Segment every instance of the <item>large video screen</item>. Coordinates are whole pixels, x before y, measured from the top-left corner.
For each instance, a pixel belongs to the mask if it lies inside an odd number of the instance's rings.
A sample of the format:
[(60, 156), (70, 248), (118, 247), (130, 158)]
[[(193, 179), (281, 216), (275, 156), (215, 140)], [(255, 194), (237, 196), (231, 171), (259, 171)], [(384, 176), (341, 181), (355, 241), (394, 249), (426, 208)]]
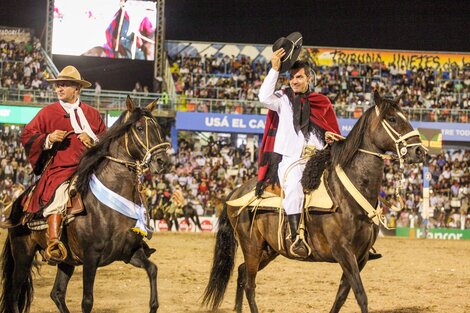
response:
[(53, 30), (52, 54), (86, 56), (148, 60), (154, 60), (155, 36), (157, 21), (156, 3), (152, 1), (118, 0), (55, 0)]

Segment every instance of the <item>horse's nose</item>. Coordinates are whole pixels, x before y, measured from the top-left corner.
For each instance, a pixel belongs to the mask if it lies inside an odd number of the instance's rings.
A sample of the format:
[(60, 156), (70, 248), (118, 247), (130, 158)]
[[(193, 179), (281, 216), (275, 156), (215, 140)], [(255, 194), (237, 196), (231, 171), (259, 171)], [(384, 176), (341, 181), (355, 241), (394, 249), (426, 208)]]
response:
[(420, 162), (424, 161), (424, 159), (427, 153), (427, 151), (424, 147), (420, 146), (415, 146), (411, 151), (413, 152), (411, 156), (410, 162)]
[(416, 153), (417, 157), (422, 159), (426, 156), (427, 152), (427, 151), (424, 147), (420, 146), (418, 146), (416, 150)]
[(156, 159), (158, 165), (161, 167), (164, 167), (166, 162), (165, 161), (163, 158), (159, 157)]
[(156, 161), (160, 170), (163, 170), (169, 167), (170, 163), (170, 161), (169, 157), (165, 156), (158, 156), (156, 159)]

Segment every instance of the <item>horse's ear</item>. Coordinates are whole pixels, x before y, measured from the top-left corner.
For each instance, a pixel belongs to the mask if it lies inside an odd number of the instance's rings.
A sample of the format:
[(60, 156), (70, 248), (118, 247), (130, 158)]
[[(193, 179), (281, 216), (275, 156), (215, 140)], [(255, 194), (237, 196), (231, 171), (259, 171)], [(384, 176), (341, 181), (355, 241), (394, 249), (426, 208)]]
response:
[(375, 105), (378, 105), (376, 106), (380, 107), (382, 103), (382, 98), (379, 93), (377, 89), (375, 89), (374, 92), (373, 97)]
[(149, 112), (152, 112), (155, 108), (157, 104), (158, 98), (156, 99), (147, 105), (146, 108)]
[(404, 100), (406, 95), (407, 95), (407, 91), (405, 88), (402, 93), (398, 95), (394, 101), (395, 102), (396, 102), (398, 106), (399, 103), (401, 99), (403, 101)]
[(136, 108), (136, 106), (134, 102), (129, 95), (128, 95), (126, 99), (126, 103), (127, 109), (130, 113), (131, 112)]

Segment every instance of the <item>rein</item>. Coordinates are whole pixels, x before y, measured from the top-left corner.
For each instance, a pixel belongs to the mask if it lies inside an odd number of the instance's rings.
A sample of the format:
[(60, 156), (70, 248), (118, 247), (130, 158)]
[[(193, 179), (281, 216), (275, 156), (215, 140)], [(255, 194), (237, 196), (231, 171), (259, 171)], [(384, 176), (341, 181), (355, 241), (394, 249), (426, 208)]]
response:
[[(144, 149), (145, 153), (141, 160), (133, 162), (119, 159), (111, 156), (106, 156), (106, 158), (115, 162), (125, 165), (128, 169), (136, 172), (138, 176), (142, 175), (148, 170), (148, 166), (152, 158), (153, 152), (157, 151), (166, 150), (171, 147), (170, 143), (166, 142), (161, 143), (149, 148), (150, 144), (149, 135), (149, 120), (157, 129), (157, 133), (159, 141), (163, 141), (162, 137), (158, 129), (157, 123), (151, 118), (144, 116), (145, 120), (146, 138), (145, 144), (140, 138), (136, 132), (134, 128), (131, 128), (132, 135), (132, 140), (135, 144), (136, 142)], [(125, 145), (126, 151), (131, 158), (136, 159), (130, 152), (129, 147), (129, 136), (127, 131), (125, 134)], [(128, 111), (123, 122), (125, 122), (129, 119), (130, 114)]]
[[(368, 154), (376, 156), (384, 160), (393, 160), (398, 158), (400, 162), (400, 168), (403, 168), (404, 164), (404, 157), (408, 152), (408, 148), (416, 146), (420, 146), (427, 151), (429, 150), (420, 142), (418, 143), (408, 143), (407, 141), (408, 139), (416, 136), (420, 136), (419, 132), (416, 130), (411, 131), (401, 136), (386, 120), (382, 119), (381, 124), (386, 131), (390, 138), (394, 141), (395, 145), (396, 152), (396, 156), (385, 154), (375, 152), (363, 149), (358, 149), (358, 151)], [(375, 105), (375, 111), (378, 117), (380, 116), (380, 112), (379, 108)], [(405, 118), (402, 114), (399, 115)]]
[(379, 203), (377, 203), (377, 207), (375, 209), (353, 184), (347, 175), (344, 171), (340, 166), (336, 166), (335, 170), (338, 177), (343, 185), (350, 194), (355, 200), (367, 213), (368, 218), (372, 219), (373, 222), (377, 225), (382, 224), (386, 229), (390, 229), (385, 222), (385, 217), (383, 213), (383, 209), (381, 207)]
[[(106, 158), (117, 163), (119, 163), (126, 166), (129, 170), (136, 172), (138, 175), (142, 175), (144, 173), (148, 170), (148, 163), (150, 162), (151, 158), (153, 152), (157, 150), (166, 150), (171, 146), (169, 142), (165, 142), (155, 145), (155, 146), (148, 150), (141, 161), (135, 161), (135, 162), (123, 160), (110, 156), (106, 156)], [(127, 145), (126, 148), (127, 150)]]
[(363, 149), (358, 149), (358, 151), (368, 154), (376, 156), (382, 159), (383, 160), (391, 160), (395, 159), (395, 157), (391, 155), (387, 154), (384, 154), (370, 151)]
[[(389, 136), (394, 142), (397, 156), (375, 152), (363, 149), (358, 149), (360, 152), (376, 156), (384, 160), (388, 160), (399, 159), (400, 163), (400, 168), (403, 168), (404, 164), (404, 157), (408, 152), (408, 148), (416, 146), (420, 146), (427, 151), (429, 150), (420, 142), (418, 143), (408, 143), (407, 139), (417, 136), (421, 136), (417, 130), (413, 130), (403, 135), (397, 132), (386, 120), (382, 119), (381, 124)], [(346, 189), (356, 201), (367, 213), (369, 218), (371, 218), (375, 224), (382, 224), (386, 229), (390, 229), (385, 223), (385, 218), (379, 203), (377, 204), (377, 208), (374, 208), (352, 183), (344, 171), (340, 166), (336, 166), (335, 170), (341, 182)], [(382, 203), (391, 208), (395, 209), (397, 208), (380, 196), (379, 199)], [(380, 115), (380, 109), (375, 105), (375, 111), (378, 118)], [(396, 194), (397, 198), (402, 202), (397, 185)], [(402, 114), (398, 113), (402, 118), (406, 118)]]

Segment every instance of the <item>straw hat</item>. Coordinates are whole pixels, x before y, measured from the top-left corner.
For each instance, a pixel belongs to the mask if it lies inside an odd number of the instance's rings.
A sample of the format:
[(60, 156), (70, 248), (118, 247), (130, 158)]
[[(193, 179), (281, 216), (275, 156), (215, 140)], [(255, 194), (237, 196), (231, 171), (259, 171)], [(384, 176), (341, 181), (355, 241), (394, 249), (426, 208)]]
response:
[(300, 53), (302, 46), (303, 41), (302, 36), (299, 32), (295, 32), (290, 34), (286, 37), (282, 37), (276, 40), (272, 48), (273, 52), (283, 47), (286, 53), (281, 60), (281, 65), (280, 72), (284, 72), (290, 69), (297, 59)]
[(67, 81), (74, 82), (79, 84), (84, 88), (90, 87), (92, 85), (89, 81), (83, 80), (80, 74), (77, 69), (73, 66), (69, 65), (64, 68), (59, 74), (57, 78), (53, 79), (48, 79), (48, 82), (54, 83), (56, 82), (63, 81)]

